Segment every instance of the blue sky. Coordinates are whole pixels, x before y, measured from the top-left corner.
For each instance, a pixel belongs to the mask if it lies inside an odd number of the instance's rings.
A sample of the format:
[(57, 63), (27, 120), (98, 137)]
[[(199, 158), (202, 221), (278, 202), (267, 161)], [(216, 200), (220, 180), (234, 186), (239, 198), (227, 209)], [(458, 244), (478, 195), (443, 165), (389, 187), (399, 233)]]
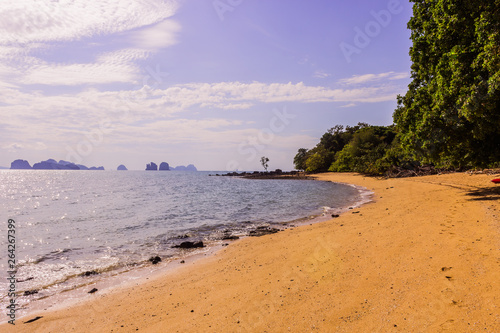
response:
[(167, 161), (172, 166), (194, 164), (201, 170), (260, 170), (260, 156), (269, 156), (271, 168), (293, 169), (293, 158), (299, 148), (313, 148), (325, 131), (337, 124), (353, 125), (361, 121), (380, 126), (391, 124), (397, 94), (404, 94), (410, 81), (409, 32), (406, 27), (412, 11), (411, 2), (400, 0), (309, 1), (301, 0), (166, 0), (34, 1), (0, 2), (0, 166), (9, 166), (14, 159), (27, 159), (31, 164), (49, 158), (68, 160), (90, 166), (102, 165), (109, 171), (124, 163), (129, 169), (144, 170), (146, 163)]

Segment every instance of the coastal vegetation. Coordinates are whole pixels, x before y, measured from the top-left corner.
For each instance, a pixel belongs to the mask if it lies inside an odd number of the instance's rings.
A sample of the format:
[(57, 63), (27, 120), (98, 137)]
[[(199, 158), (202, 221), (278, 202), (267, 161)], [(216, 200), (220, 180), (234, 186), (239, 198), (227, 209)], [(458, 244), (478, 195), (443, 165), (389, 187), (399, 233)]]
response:
[(413, 16), (408, 24), (413, 44), (410, 49), (412, 81), (405, 96), (398, 96), (398, 105), (393, 115), (394, 124), (389, 126), (372, 126), (363, 123), (350, 127), (337, 125), (326, 132), (315, 147), (309, 150), (300, 148), (294, 160), (296, 169), (311, 172), (333, 171), (338, 172), (350, 171), (371, 174), (390, 174), (397, 170), (414, 170), (419, 168), (455, 170), (500, 167), (500, 1), (435, 1), (413, 0)]

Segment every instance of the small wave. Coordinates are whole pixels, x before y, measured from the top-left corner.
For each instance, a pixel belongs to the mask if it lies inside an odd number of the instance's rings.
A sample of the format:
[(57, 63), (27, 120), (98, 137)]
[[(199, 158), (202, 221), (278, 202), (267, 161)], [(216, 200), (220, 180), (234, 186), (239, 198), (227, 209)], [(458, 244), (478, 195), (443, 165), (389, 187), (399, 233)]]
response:
[(64, 258), (66, 253), (67, 254), (75, 250), (82, 250), (80, 249), (72, 249), (66, 248), (64, 249), (58, 249), (53, 251), (34, 260), (33, 264), (37, 264), (50, 260), (59, 260)]

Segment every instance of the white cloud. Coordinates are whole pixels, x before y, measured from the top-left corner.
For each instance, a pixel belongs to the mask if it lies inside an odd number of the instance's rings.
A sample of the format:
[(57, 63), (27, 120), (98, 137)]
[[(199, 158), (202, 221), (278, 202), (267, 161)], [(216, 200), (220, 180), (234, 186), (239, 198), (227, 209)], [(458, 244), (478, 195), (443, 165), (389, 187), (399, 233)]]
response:
[[(137, 83), (140, 71), (136, 61), (146, 59), (153, 51), (176, 44), (176, 35), (180, 28), (179, 24), (169, 19), (176, 12), (178, 5), (175, 0), (111, 0), (93, 1), (71, 0), (49, 1), (20, 0), (13, 2), (1, 2), (0, 7), (0, 81), (4, 87), (8, 81), (10, 85), (28, 84), (76, 86), (82, 84)], [(61, 48), (56, 51), (65, 53), (65, 48), (80, 48), (84, 54), (90, 46), (100, 48), (93, 38), (100, 38), (120, 33), (128, 37), (126, 42), (130, 47), (124, 49), (123, 40), (116, 36), (117, 43), (105, 44), (108, 50), (115, 50), (102, 53), (89, 62), (79, 63), (64, 63), (44, 61), (40, 58), (40, 54), (50, 53), (54, 47)], [(81, 41), (76, 44), (59, 43)]]
[(348, 108), (357, 106), (357, 104), (355, 103), (349, 103), (349, 104), (341, 106), (341, 108)]
[(46, 144), (42, 142), (36, 142), (34, 146), (34, 149), (37, 150), (46, 150), (48, 148)]
[(197, 118), (205, 110), (249, 110), (260, 103), (317, 103), (321, 102), (338, 103), (344, 107), (350, 107), (363, 103), (372, 103), (395, 100), (396, 95), (403, 92), (404, 86), (372, 83), (365, 87), (356, 86), (351, 89), (336, 89), (320, 86), (309, 86), (302, 83), (218, 82), (216, 83), (195, 83), (175, 85), (166, 89), (153, 89), (145, 85), (139, 90), (103, 91), (93, 88), (77, 93), (50, 95), (35, 91), (24, 92), (15, 86), (0, 86), (0, 110), (3, 126), (22, 140), (15, 141), (18, 146), (6, 147), (12, 151), (19, 148), (41, 149), (43, 145), (32, 146), (32, 144), (43, 140), (44, 144), (50, 147), (60, 142), (77, 142), (83, 139), (90, 130), (98, 128), (103, 120), (108, 122), (116, 129), (106, 137), (106, 142), (116, 142), (125, 144), (133, 138), (134, 142), (169, 142), (176, 143), (200, 141), (212, 146), (219, 143), (238, 144), (247, 137), (257, 133), (252, 124), (234, 120), (239, 114), (230, 113), (233, 120), (221, 119), (184, 119), (198, 111)]
[(166, 47), (173, 45), (177, 43), (176, 35), (180, 31), (181, 27), (177, 22), (170, 20), (166, 20), (151, 27), (139, 30), (131, 33), (130, 39), (136, 47), (150, 50), (150, 49), (154, 50)]
[(15, 153), (23, 149), (25, 147), (21, 144), (16, 143), (13, 143), (2, 146), (4, 147), (2, 148), (5, 149), (9, 152), (11, 153)]
[(358, 85), (370, 83), (378, 81), (386, 80), (391, 81), (405, 79), (409, 77), (409, 73), (404, 72), (400, 73), (392, 72), (385, 72), (387, 73), (373, 74), (355, 75), (350, 78), (339, 80), (339, 83), (346, 85)]
[(313, 77), (317, 78), (321, 78), (322, 79), (327, 78), (331, 76), (331, 74), (325, 72), (320, 70), (314, 72)]
[(68, 86), (86, 84), (103, 84), (117, 82), (134, 82), (138, 74), (138, 70), (134, 65), (123, 63), (91, 63), (87, 64), (57, 65), (46, 64), (35, 66), (23, 77), (19, 80), (22, 84), (63, 85)]
[(240, 107), (249, 107), (257, 102), (269, 103), (288, 102), (313, 103), (318, 102), (379, 102), (393, 100), (400, 91), (400, 87), (387, 85), (350, 89), (332, 89), (320, 86), (307, 86), (301, 82), (295, 84), (289, 83), (285, 84), (279, 83), (268, 84), (257, 82), (248, 83), (234, 82), (222, 82), (220, 83), (198, 83), (179, 85), (163, 90), (155, 90), (152, 95), (159, 96), (165, 105), (179, 105), (183, 107), (199, 104), (205, 107), (220, 108), (227, 109), (229, 105), (236, 103)]
[(58, 41), (71, 41), (83, 38), (120, 32), (156, 23), (172, 15), (178, 9), (175, 1), (149, 0), (103, 0), (97, 1), (75, 0), (46, 1), (24, 0), (16, 1), (3, 1), (0, 7), (0, 44), (9, 43), (23, 43)]

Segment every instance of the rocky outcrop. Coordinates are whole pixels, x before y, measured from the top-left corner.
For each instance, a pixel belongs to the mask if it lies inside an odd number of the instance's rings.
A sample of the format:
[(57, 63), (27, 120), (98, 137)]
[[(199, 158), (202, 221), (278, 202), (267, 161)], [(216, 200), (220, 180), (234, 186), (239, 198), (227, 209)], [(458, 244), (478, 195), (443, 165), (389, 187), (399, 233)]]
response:
[(153, 162), (149, 163), (151, 164), (147, 164), (146, 169), (146, 171), (157, 171), (158, 169), (157, 165)]
[(117, 168), (118, 171), (127, 171), (128, 169), (122, 164), (123, 165), (119, 165)]
[(11, 165), (10, 169), (32, 169), (32, 168), (28, 161), (19, 159), (12, 162)]
[(162, 171), (169, 171), (170, 169), (169, 164), (166, 162), (162, 162), (159, 167), (159, 170)]
[(158, 256), (152, 256), (154, 257), (150, 257), (149, 260), (153, 265), (155, 265), (162, 261), (160, 257)]
[(262, 236), (279, 232), (280, 230), (278, 229), (266, 226), (259, 226), (254, 230), (250, 231), (249, 236), (259, 237)]
[(100, 167), (90, 167), (89, 170), (100, 170), (104, 171), (105, 170), (103, 166), (98, 166)]
[(183, 242), (179, 245), (173, 246), (173, 248), (191, 249), (192, 248), (203, 248), (204, 246), (203, 242), (201, 241), (196, 242), (186, 241), (187, 242)]

